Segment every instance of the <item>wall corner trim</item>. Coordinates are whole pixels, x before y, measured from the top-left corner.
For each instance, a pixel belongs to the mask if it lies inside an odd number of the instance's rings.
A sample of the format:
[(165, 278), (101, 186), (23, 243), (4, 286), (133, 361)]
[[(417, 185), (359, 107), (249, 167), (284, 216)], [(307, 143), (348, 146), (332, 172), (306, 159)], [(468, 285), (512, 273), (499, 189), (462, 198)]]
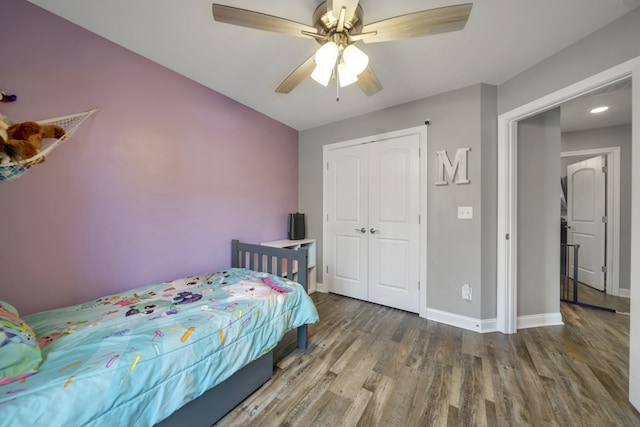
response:
[[(323, 293), (328, 293), (328, 290), (326, 286), (322, 283), (317, 282), (316, 285), (315, 289), (313, 289), (314, 293), (315, 291)], [(310, 292), (308, 293), (311, 293), (311, 289)]]
[(427, 308), (426, 319), (467, 330), (483, 333), (496, 332), (497, 330), (497, 326), (496, 319), (477, 319), (453, 313), (443, 311), (431, 308)]

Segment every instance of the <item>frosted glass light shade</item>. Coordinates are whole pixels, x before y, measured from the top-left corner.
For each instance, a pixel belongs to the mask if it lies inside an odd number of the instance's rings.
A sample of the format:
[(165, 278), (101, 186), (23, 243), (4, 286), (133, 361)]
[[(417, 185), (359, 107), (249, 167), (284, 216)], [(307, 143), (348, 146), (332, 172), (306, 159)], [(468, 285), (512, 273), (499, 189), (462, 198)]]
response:
[(311, 75), (312, 78), (316, 81), (324, 86), (327, 86), (332, 74), (332, 69), (328, 70), (323, 69), (318, 66), (317, 65)]
[(316, 66), (324, 70), (332, 70), (334, 67), (339, 54), (339, 49), (335, 42), (328, 42), (318, 49), (315, 55)]
[(357, 75), (353, 73), (347, 65), (342, 61), (338, 66), (338, 75), (340, 87), (344, 87), (356, 82), (358, 80)]
[(367, 55), (354, 45), (348, 45), (344, 50), (342, 57), (344, 61), (347, 65), (353, 74), (358, 75), (364, 71), (368, 65), (369, 59)]

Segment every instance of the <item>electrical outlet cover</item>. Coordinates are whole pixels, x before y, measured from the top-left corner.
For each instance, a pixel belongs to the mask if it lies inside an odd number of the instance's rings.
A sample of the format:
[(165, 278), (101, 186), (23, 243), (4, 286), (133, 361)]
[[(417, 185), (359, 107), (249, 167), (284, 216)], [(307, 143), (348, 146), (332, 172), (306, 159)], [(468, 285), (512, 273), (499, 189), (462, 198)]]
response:
[(458, 219), (472, 219), (473, 217), (473, 207), (471, 206), (458, 206)]
[(471, 288), (469, 284), (464, 284), (462, 287), (462, 297), (464, 300), (468, 300), (471, 301), (472, 299), (472, 292)]

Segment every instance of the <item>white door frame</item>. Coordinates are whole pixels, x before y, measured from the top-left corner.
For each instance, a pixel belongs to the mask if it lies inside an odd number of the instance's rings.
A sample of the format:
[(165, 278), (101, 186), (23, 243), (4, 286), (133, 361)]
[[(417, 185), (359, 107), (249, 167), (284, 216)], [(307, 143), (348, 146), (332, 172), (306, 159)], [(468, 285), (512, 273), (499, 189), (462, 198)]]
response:
[[(427, 278), (427, 164), (427, 125), (394, 131), (331, 144), (323, 145), (323, 242), (327, 241), (328, 230), (326, 226), (328, 213), (327, 208), (327, 166), (327, 155), (328, 151), (356, 145), (375, 142), (381, 140), (390, 139), (413, 134), (420, 134), (420, 161), (419, 192), (420, 196), (419, 207), (420, 211), (419, 230), (419, 279), (420, 283), (419, 292), (420, 303), (418, 316), (426, 318), (427, 314), (427, 294), (426, 290)], [(323, 271), (323, 283), (328, 291), (331, 290), (326, 268)], [(327, 245), (323, 245), (323, 259), (328, 261)]]
[[(502, 114), (498, 118), (498, 198), (497, 249), (497, 330), (508, 334), (517, 332), (517, 178), (517, 122), (560, 105), (565, 102), (601, 87), (632, 76), (632, 71), (640, 62), (640, 56), (619, 65)], [(632, 234), (632, 254), (640, 245), (640, 241)], [(632, 205), (638, 190), (633, 188)], [(640, 165), (635, 165), (635, 170), (640, 170)], [(640, 148), (640, 143), (634, 146)], [(640, 84), (640, 77), (636, 84)], [(632, 277), (634, 272), (632, 267)], [(631, 281), (633, 287), (633, 277)]]
[(620, 232), (620, 147), (607, 147), (605, 148), (589, 149), (564, 152), (561, 153), (561, 158), (581, 156), (593, 156), (602, 155), (606, 156), (608, 172), (607, 184), (607, 217), (608, 219), (606, 227), (607, 231), (607, 238), (605, 239), (607, 272), (606, 279), (606, 293), (610, 295), (619, 296), (619, 268)]

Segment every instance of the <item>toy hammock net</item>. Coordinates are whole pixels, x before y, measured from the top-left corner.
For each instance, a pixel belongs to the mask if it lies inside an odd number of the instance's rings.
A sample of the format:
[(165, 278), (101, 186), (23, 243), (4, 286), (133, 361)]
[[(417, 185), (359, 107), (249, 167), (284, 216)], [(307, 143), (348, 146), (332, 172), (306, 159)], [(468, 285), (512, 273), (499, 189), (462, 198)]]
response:
[(6, 164), (0, 165), (0, 182), (10, 181), (19, 177), (27, 171), (41, 159), (45, 157), (63, 142), (68, 140), (84, 121), (100, 109), (98, 107), (84, 112), (50, 119), (37, 121), (40, 125), (57, 125), (61, 127), (65, 130), (65, 135), (58, 139), (51, 138), (43, 139), (41, 150), (38, 154), (28, 159), (17, 162), (11, 162)]

